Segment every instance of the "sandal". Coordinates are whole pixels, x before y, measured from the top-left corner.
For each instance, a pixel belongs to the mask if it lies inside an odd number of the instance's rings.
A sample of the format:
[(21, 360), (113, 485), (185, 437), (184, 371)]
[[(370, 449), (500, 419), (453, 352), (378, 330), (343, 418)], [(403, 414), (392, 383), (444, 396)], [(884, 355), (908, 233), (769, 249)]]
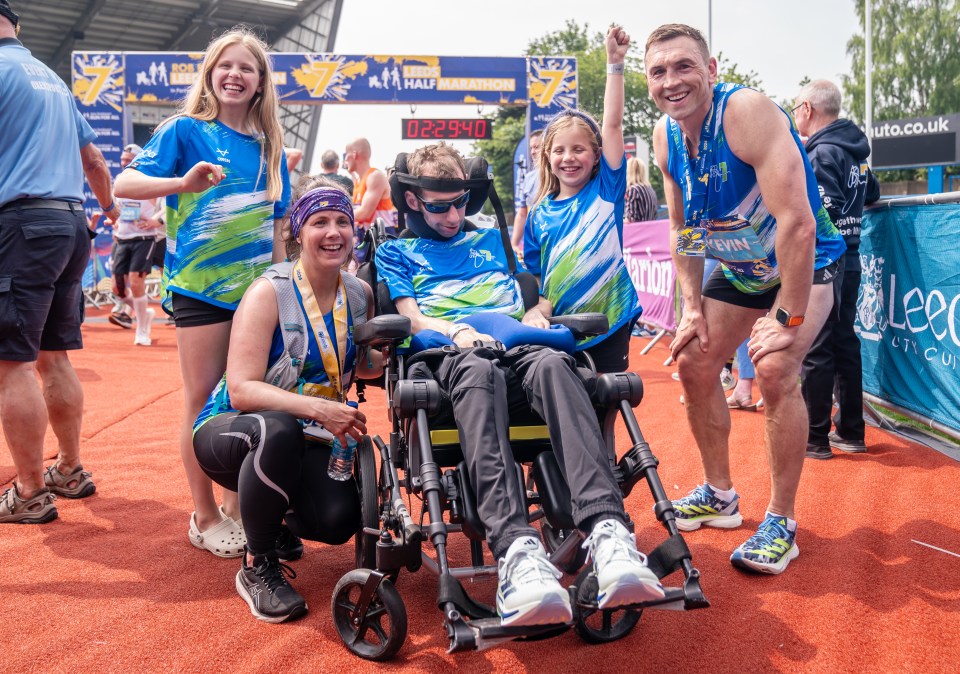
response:
[(58, 461), (48, 467), (43, 475), (44, 485), (53, 493), (67, 498), (78, 499), (87, 497), (96, 492), (96, 486), (90, 478), (92, 474), (83, 470), (80, 464), (69, 474), (60, 473)]
[(246, 538), (244, 532), (237, 522), (228, 517), (201, 533), (196, 525), (195, 512), (191, 514), (188, 536), (192, 544), (199, 549), (204, 549), (219, 557), (226, 558), (234, 558), (242, 556), (245, 551)]
[(737, 399), (734, 393), (726, 398), (727, 407), (730, 409), (738, 409), (748, 411), (757, 411), (757, 403), (753, 403), (748, 399)]

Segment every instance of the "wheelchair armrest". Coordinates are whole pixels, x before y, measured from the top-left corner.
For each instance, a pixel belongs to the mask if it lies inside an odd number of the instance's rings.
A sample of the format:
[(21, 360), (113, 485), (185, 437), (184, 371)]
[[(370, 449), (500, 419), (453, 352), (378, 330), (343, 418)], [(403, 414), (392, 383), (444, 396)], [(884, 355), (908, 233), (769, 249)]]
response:
[(584, 313), (582, 314), (572, 314), (552, 317), (547, 320), (552, 324), (557, 324), (566, 326), (571, 330), (575, 338), (579, 340), (585, 337), (590, 337), (605, 334), (609, 329), (609, 322), (607, 316), (601, 313)]
[(411, 332), (411, 324), (409, 318), (399, 315), (384, 315), (377, 316), (363, 324), (355, 327), (354, 332), (354, 342), (359, 345), (378, 346), (390, 342), (398, 342), (410, 336)]

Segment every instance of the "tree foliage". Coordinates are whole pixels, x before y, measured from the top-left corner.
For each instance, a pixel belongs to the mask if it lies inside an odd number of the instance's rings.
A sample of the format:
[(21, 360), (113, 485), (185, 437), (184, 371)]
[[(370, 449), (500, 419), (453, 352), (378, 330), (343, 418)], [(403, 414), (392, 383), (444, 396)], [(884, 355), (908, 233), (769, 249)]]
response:
[[(960, 112), (960, 0), (871, 0), (873, 31), (872, 85), (873, 93), (873, 122)], [(854, 0), (862, 29), (848, 41), (847, 50), (852, 58), (851, 74), (843, 77), (843, 86), (851, 119), (865, 124), (865, 38), (863, 30), (865, 19), (865, 0)], [(926, 172), (922, 170), (881, 171), (879, 176), (883, 181), (921, 178)], [(957, 173), (956, 167), (948, 167), (947, 173)]]
[[(568, 20), (562, 29), (546, 34), (531, 41), (525, 53), (531, 56), (548, 55), (577, 57), (579, 107), (602, 122), (606, 69), (605, 32), (591, 30), (589, 25)], [(475, 142), (474, 152), (486, 158), (493, 168), (496, 188), (502, 199), (508, 204), (513, 193), (513, 157), (516, 146), (524, 134), (525, 111), (521, 108), (501, 107), (486, 117), (493, 122), (493, 139)], [(641, 50), (637, 43), (638, 36), (633, 36), (634, 42), (625, 62), (625, 104), (623, 126), (625, 136), (639, 136), (652, 146), (652, 131), (661, 114), (648, 94)], [(755, 71), (742, 71), (720, 53), (717, 58), (722, 81), (741, 83), (762, 90), (760, 79)], [(662, 179), (658, 171), (650, 171), (651, 183), (662, 194)]]

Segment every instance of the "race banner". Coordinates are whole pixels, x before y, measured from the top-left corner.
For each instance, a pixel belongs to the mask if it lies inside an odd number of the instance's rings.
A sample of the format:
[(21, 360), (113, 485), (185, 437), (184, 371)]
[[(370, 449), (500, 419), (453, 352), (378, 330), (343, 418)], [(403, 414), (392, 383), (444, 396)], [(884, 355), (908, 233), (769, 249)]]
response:
[[(72, 61), (72, 89), (79, 111), (98, 136), (94, 143), (103, 154), (112, 177), (120, 172), (120, 158), (123, 145), (124, 113), (124, 71), (122, 54), (117, 52), (75, 52)], [(93, 243), (93, 254), (85, 272), (82, 284), (85, 289), (94, 287), (104, 278), (110, 275), (110, 253), (112, 245), (112, 229), (104, 226), (105, 221), (101, 219), (97, 227), (97, 235)], [(84, 189), (86, 217), (91, 218), (102, 209), (85, 180)]]
[(552, 117), (558, 112), (567, 108), (576, 108), (578, 104), (577, 60), (573, 57), (530, 57), (528, 61), (529, 81), (529, 103), (527, 119), (527, 136), (532, 131), (544, 128)]
[(671, 258), (669, 220), (654, 221), (623, 224), (623, 256), (632, 281), (638, 293), (643, 310), (640, 321), (674, 332), (677, 324), (676, 271)]
[[(524, 104), (527, 99), (527, 67), (525, 58), (509, 57), (471, 57), (315, 54), (307, 53), (273, 53), (271, 57), (278, 97), (282, 103), (313, 104), (341, 103), (462, 104)], [(175, 102), (182, 98), (199, 73), (203, 53), (131, 53), (126, 53), (126, 67), (129, 74), (126, 98), (127, 102)]]
[(956, 224), (960, 219), (960, 204), (891, 206), (867, 211), (864, 217), (860, 248), (862, 275), (855, 328), (862, 344), (864, 390), (880, 398), (912, 410), (954, 429), (960, 429), (960, 292), (960, 275), (957, 270), (960, 257), (960, 244)]

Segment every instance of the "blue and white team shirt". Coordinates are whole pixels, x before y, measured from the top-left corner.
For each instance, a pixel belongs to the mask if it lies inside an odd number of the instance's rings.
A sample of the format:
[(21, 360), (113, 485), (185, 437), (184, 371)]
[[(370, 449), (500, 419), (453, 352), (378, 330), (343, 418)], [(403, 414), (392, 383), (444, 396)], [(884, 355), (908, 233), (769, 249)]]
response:
[[(690, 159), (682, 131), (675, 120), (667, 118), (668, 172), (683, 192), (686, 226), (705, 228), (706, 254), (721, 261), (725, 278), (740, 291), (747, 294), (758, 294), (780, 286), (776, 246), (777, 225), (764, 200), (753, 168), (734, 154), (725, 138), (723, 116), (729, 97), (744, 87), (738, 84), (717, 83), (714, 88), (712, 108), (704, 122), (704, 129), (713, 129), (710, 133), (702, 133), (700, 153), (696, 159)], [(814, 269), (820, 269), (833, 263), (843, 255), (847, 246), (821, 202), (817, 180), (796, 128), (791, 119), (791, 134), (803, 162), (806, 176), (805, 193), (811, 212), (816, 222), (816, 244)]]
[[(317, 344), (315, 333), (307, 317), (306, 333), (308, 337), (308, 346), (301, 375), (303, 382), (301, 393), (318, 397), (332, 397), (324, 393), (331, 388), (330, 379), (324, 367), (322, 355)], [(218, 414), (238, 411), (231, 406), (225, 374), (209, 397), (193, 426), (194, 433), (205, 423)], [(344, 394), (350, 389), (355, 378), (356, 348), (353, 339), (354, 321), (348, 302), (348, 327), (346, 356), (343, 361), (342, 385)], [(268, 363), (265, 374), (284, 353), (284, 343), (279, 323), (274, 332), (268, 357)], [(326, 334), (332, 336), (336, 334), (333, 310), (323, 315)], [(338, 340), (334, 338), (329, 340), (339, 360)], [(303, 301), (298, 288), (294, 285), (295, 294), (303, 312)]]
[(0, 38), (0, 149), (0, 207), (21, 198), (33, 198), (70, 201), (80, 203), (84, 202), (82, 162), (76, 148), (82, 148), (96, 139), (97, 135), (78, 111), (72, 92), (59, 76), (38, 60), (16, 38)]
[(643, 310), (623, 259), (622, 245), (624, 204), (626, 187), (626, 160), (617, 170), (612, 169), (601, 154), (599, 172), (575, 196), (560, 199), (547, 195), (533, 210), (527, 220), (524, 237), (524, 264), (531, 273), (541, 277), (541, 295), (551, 302), (554, 315), (595, 312), (606, 314), (611, 329), (605, 334), (577, 342), (578, 351), (594, 346), (625, 325), (632, 325)]
[(237, 132), (217, 121), (202, 121), (183, 116), (161, 126), (129, 166), (151, 177), (183, 177), (199, 160), (223, 165), (224, 177), (219, 184), (199, 193), (174, 194), (166, 198), (167, 248), (163, 273), (164, 307), (170, 313), (170, 291), (228, 309), (235, 309), (246, 289), (271, 263), (274, 220), (284, 217), (290, 198), (290, 186), (285, 157), (281, 158), (282, 194), (279, 202), (268, 201), (266, 193), (267, 180), (265, 158), (261, 164), (261, 143), (258, 138)]
[(522, 320), (524, 307), (519, 286), (509, 271), (500, 233), (495, 229), (482, 229), (477, 231), (461, 232), (447, 240), (441, 241), (422, 238), (402, 238), (385, 242), (375, 251), (378, 281), (386, 283), (392, 300), (404, 297), (414, 298), (425, 316), (454, 322), (478, 312), (496, 312)]

